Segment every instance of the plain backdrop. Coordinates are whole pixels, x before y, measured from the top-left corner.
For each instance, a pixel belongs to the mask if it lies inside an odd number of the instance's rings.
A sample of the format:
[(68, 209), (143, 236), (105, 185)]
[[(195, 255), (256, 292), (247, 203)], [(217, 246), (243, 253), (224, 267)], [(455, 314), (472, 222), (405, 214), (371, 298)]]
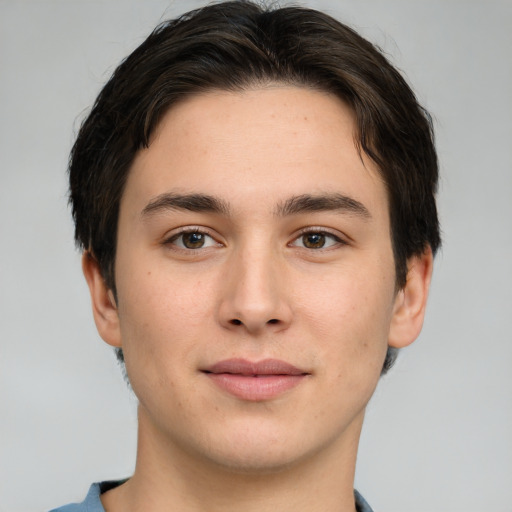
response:
[[(403, 351), (396, 366), (382, 381), (368, 408), (358, 462), (356, 485), (377, 512), (511, 512), (512, 504), (512, 3), (504, 0), (326, 0), (301, 3), (327, 11), (351, 25), (382, 48), (407, 77), (420, 99), (434, 115), (442, 174), (439, 203), (445, 246), (437, 258), (429, 308), (423, 333), (414, 345)], [(111, 350), (100, 339), (93, 324), (88, 295), (72, 239), (72, 225), (67, 205), (66, 162), (78, 125), (117, 63), (141, 42), (157, 22), (205, 3), (201, 1), (147, 1), (0, 0), (0, 512), (38, 512), (68, 502), (82, 500), (91, 482), (128, 476), (134, 467), (137, 403), (126, 387)]]

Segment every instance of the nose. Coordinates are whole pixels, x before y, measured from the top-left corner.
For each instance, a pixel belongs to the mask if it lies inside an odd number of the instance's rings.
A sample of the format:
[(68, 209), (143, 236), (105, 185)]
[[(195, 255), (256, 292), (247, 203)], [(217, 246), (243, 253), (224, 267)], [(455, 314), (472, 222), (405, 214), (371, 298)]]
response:
[(219, 309), (220, 321), (222, 326), (231, 330), (242, 331), (255, 335), (269, 331), (276, 332), (286, 329), (291, 322), (292, 312), (288, 298), (288, 293), (283, 266), (280, 262), (278, 257), (269, 250), (257, 251), (246, 248), (233, 255), (229, 262), (225, 277)]

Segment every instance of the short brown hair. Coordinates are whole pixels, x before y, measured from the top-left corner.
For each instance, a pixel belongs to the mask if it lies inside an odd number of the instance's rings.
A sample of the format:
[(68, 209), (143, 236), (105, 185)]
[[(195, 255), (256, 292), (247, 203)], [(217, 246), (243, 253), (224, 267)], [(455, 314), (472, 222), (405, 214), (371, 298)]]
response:
[[(70, 156), (70, 199), (76, 228), (75, 237), (79, 246), (97, 259), (107, 285), (115, 292), (114, 267), (119, 206), (127, 176), (137, 151), (149, 145), (151, 135), (168, 108), (188, 96), (214, 89), (238, 91), (254, 85), (275, 82), (334, 93), (353, 109), (357, 127), (356, 142), (359, 148), (376, 163), (387, 187), (397, 288), (402, 288), (406, 281), (408, 258), (423, 253), (428, 246), (435, 253), (441, 242), (435, 199), (438, 177), (438, 167), (430, 115), (418, 104), (414, 94), (404, 79), (376, 47), (345, 25), (319, 11), (298, 7), (266, 8), (249, 1), (230, 1), (207, 6), (160, 24), (140, 46), (120, 64), (99, 95), (89, 115), (82, 125)], [(384, 367), (385, 372), (393, 363), (396, 353), (390, 348)]]

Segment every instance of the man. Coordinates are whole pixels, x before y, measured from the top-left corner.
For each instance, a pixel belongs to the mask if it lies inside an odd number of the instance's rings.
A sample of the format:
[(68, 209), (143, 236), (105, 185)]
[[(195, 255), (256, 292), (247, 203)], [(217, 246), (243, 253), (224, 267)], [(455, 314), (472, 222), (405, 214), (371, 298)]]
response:
[(435, 252), (440, 242), (435, 200), (437, 165), (430, 120), (401, 76), (369, 42), (323, 13), (301, 8), (263, 9), (250, 2), (224, 2), (162, 24), (116, 69), (80, 130), (70, 159), (70, 187), (77, 242), (83, 250), (83, 269), (91, 294), (94, 317), (100, 336), (116, 349), (139, 403), (138, 451), (135, 474), (126, 481), (94, 484), (83, 504), (62, 507), (59, 511), (293, 511), (370, 511), (368, 504), (353, 488), (357, 448), (365, 409), (381, 374), (391, 367), (398, 349), (412, 343), (421, 330)]

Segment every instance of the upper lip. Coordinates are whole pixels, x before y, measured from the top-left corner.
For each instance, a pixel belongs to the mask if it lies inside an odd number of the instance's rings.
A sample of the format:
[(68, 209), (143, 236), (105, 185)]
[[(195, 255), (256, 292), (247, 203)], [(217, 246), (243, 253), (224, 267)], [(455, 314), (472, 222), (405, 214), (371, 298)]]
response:
[(291, 364), (281, 360), (275, 359), (265, 359), (260, 361), (254, 362), (239, 358), (235, 358), (220, 361), (202, 370), (207, 373), (220, 374), (225, 373), (229, 374), (250, 375), (304, 375), (310, 373), (298, 368)]

